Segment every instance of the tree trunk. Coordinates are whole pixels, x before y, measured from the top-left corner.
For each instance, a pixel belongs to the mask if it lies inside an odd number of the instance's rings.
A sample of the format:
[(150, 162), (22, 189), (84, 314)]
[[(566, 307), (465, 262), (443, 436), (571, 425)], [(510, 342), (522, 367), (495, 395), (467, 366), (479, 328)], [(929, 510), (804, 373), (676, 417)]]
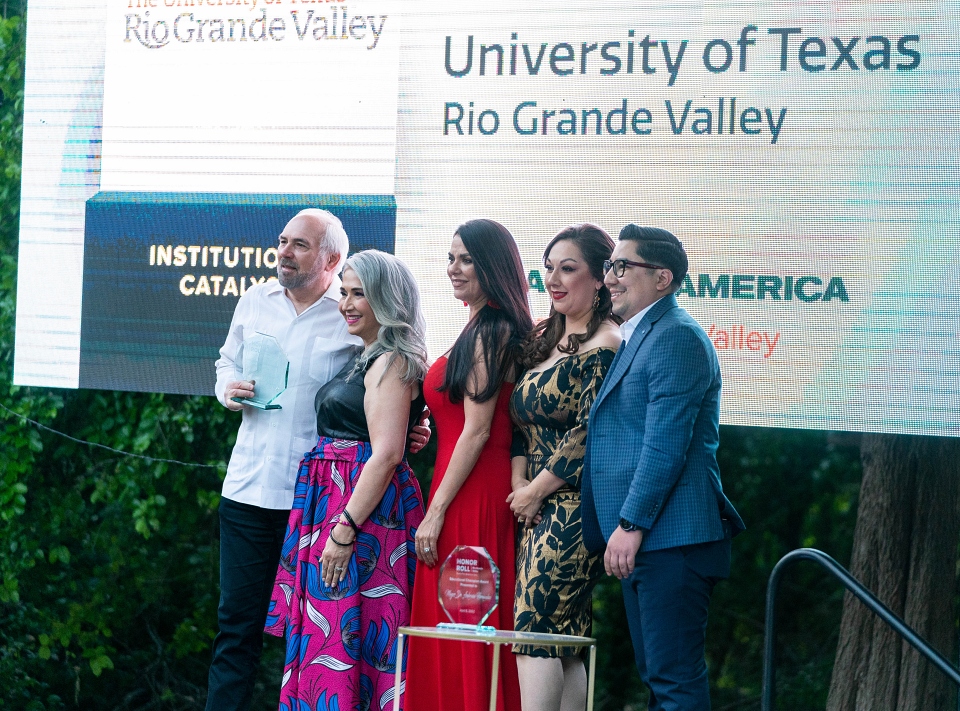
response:
[[(863, 476), (850, 571), (888, 607), (949, 660), (955, 663), (957, 635), (955, 606), (958, 540), (960, 536), (960, 439), (873, 434), (863, 436), (861, 447)], [(940, 672), (855, 598), (846, 593), (838, 647), (827, 707), (828, 711), (952, 711), (956, 709), (956, 687)]]

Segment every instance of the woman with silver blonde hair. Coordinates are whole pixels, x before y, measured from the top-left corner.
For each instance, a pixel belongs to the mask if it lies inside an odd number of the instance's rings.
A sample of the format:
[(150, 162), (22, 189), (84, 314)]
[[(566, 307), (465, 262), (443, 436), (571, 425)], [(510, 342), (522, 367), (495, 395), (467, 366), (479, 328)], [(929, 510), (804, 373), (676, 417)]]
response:
[(401, 379), (404, 383), (422, 380), (427, 368), (427, 352), (425, 338), (425, 322), (421, 311), (419, 291), (414, 276), (403, 262), (391, 254), (372, 249), (357, 253), (347, 260), (343, 271), (353, 270), (364, 288), (365, 296), (380, 327), (376, 343), (364, 350), (357, 363), (357, 370), (364, 370), (368, 364), (384, 353), (390, 353), (388, 364), (392, 364), (398, 359), (402, 362)]
[(407, 436), (423, 412), (422, 378), (426, 370), (425, 330), (416, 283), (409, 269), (395, 256), (374, 250), (359, 252), (345, 262), (339, 306), (350, 334), (361, 338), (364, 348), (316, 394), (318, 443), (301, 463), (266, 627), (269, 633), (286, 637), (288, 647), (281, 691), (281, 708), (366, 708), (392, 694), (396, 664), (397, 628), (409, 623), (415, 566), (415, 534), (425, 515), (422, 494), (405, 456)]

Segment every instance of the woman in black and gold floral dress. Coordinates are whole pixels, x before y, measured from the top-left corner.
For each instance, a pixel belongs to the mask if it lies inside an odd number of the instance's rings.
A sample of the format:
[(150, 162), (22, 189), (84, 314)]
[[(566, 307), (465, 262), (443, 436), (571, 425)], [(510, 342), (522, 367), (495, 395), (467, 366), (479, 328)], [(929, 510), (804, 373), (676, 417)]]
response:
[[(518, 548), (515, 627), (521, 631), (587, 635), (591, 627), (591, 592), (603, 569), (603, 557), (589, 554), (582, 542), (580, 492), (588, 413), (622, 338), (611, 314), (611, 295), (603, 283), (602, 264), (611, 254), (615, 243), (601, 228), (585, 223), (563, 229), (549, 244), (544, 252), (545, 284), (552, 300), (551, 314), (527, 337), (522, 364), (527, 370), (516, 384), (511, 400), (511, 414), (522, 437), (522, 452), (517, 441), (513, 463), (513, 492), (508, 500), (523, 529)], [(576, 649), (517, 645), (513, 650), (517, 655), (523, 711), (582, 711), (586, 701), (586, 671)]]

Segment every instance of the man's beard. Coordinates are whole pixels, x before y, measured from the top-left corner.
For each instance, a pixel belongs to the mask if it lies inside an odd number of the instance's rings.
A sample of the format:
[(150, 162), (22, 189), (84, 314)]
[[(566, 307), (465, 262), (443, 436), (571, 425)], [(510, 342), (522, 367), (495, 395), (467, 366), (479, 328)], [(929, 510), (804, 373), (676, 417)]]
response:
[(309, 272), (301, 271), (298, 267), (296, 272), (288, 275), (284, 274), (281, 268), (283, 266), (296, 266), (292, 264), (280, 262), (277, 267), (277, 273), (279, 284), (285, 288), (292, 289), (300, 288), (308, 284), (315, 279), (316, 275), (313, 271)]

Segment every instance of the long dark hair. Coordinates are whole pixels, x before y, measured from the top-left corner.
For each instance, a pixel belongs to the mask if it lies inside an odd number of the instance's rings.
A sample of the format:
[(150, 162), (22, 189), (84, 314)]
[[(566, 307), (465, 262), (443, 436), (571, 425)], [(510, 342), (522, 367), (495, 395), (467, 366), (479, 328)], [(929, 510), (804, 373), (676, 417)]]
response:
[[(510, 232), (500, 224), (490, 219), (475, 219), (460, 225), (456, 231), (472, 259), (479, 284), (488, 301), (467, 324), (452, 347), (448, 360), (444, 382), (439, 391), (446, 391), (453, 402), (462, 402), (467, 395), (476, 402), (484, 402), (496, 396), (505, 380), (515, 373), (523, 339), (533, 327), (526, 295), (527, 283), (516, 242)], [(468, 385), (474, 366), (478, 346), (488, 376), (486, 386), (478, 392), (470, 392)]]
[[(533, 330), (524, 341), (520, 360), (521, 368), (530, 368), (546, 360), (556, 346), (561, 353), (572, 354), (577, 352), (581, 344), (592, 338), (602, 323), (609, 318), (619, 322), (617, 317), (612, 317), (612, 304), (609, 289), (603, 284), (598, 293), (598, 304), (591, 317), (585, 333), (569, 335), (566, 344), (558, 346), (565, 329), (565, 315), (558, 312), (551, 306), (550, 315)], [(569, 240), (578, 246), (593, 278), (603, 282), (603, 262), (609, 259), (615, 246), (613, 240), (601, 227), (588, 223), (581, 223), (564, 228), (550, 242), (542, 255), (545, 262), (554, 246), (560, 241)]]

